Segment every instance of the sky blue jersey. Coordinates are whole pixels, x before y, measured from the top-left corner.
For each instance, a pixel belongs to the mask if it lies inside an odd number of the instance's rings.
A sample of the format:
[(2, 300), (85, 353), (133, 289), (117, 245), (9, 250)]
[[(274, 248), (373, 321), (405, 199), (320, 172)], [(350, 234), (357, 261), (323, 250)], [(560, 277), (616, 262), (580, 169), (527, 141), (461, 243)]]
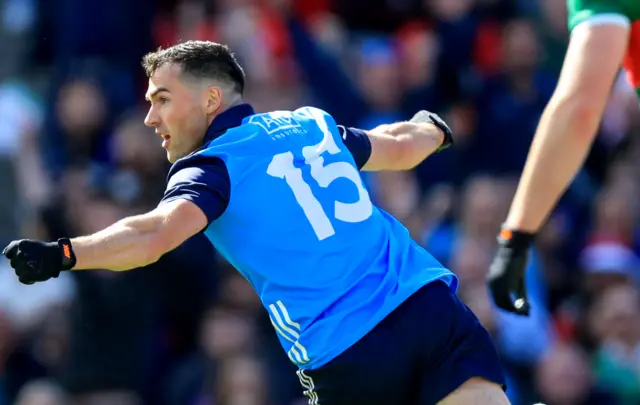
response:
[(178, 198), (190, 199), (203, 209), (210, 222), (204, 233), (216, 248), (254, 287), (268, 313), (282, 345), (291, 361), (302, 369), (315, 369), (327, 363), (350, 347), (375, 327), (380, 321), (420, 288), (436, 280), (442, 280), (456, 291), (458, 279), (412, 239), (407, 229), (389, 214), (373, 205), (357, 169), (365, 163), (349, 145), (347, 138), (357, 130), (338, 126), (330, 115), (318, 108), (306, 107), (295, 110), (256, 114), (245, 106), (239, 114), (237, 109), (215, 119), (201, 149), (173, 165), (163, 203)]

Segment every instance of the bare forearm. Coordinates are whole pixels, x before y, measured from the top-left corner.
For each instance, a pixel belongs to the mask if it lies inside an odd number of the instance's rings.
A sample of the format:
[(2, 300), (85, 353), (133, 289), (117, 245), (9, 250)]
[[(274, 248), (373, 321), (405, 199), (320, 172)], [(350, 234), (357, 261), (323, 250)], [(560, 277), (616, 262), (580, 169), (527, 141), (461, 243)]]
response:
[(77, 262), (72, 270), (99, 269), (106, 269), (120, 271), (141, 267), (155, 262), (164, 251), (157, 243), (158, 222), (146, 216), (136, 216), (124, 219), (112, 225), (97, 233), (72, 239), (72, 244)]
[(382, 125), (367, 132), (372, 142), (372, 157), (363, 170), (409, 170), (418, 165), (441, 146), (444, 139), (444, 134), (439, 128), (430, 123), (399, 122), (394, 124)]
[(443, 142), (444, 136), (441, 130), (433, 124), (402, 122), (390, 126), (389, 131), (400, 141), (407, 140), (400, 143), (406, 146), (403, 151), (403, 163), (409, 168), (413, 168), (419, 164), (438, 149)]
[(597, 112), (582, 114), (574, 104), (569, 103), (548, 108), (543, 115), (526, 164), (513, 202), (506, 223), (508, 227), (528, 232), (537, 232), (544, 222), (583, 164), (593, 141), (599, 121)]
[(613, 83), (628, 47), (629, 28), (616, 24), (582, 24), (573, 31), (557, 87), (554, 94), (541, 119), (506, 225), (524, 231), (534, 232), (538, 230), (556, 203), (584, 162), (595, 135)]

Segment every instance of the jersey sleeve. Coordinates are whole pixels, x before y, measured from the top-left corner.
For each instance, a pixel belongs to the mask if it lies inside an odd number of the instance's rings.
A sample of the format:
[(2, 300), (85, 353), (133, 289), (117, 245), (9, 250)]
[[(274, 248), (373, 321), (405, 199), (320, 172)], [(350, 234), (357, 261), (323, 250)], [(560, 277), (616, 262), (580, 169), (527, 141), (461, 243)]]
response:
[(371, 155), (372, 149), (371, 142), (364, 130), (356, 128), (341, 126), (343, 125), (337, 125), (344, 144), (352, 155), (355, 161), (357, 168), (360, 169), (367, 163)]
[(167, 188), (159, 205), (179, 199), (184, 199), (190, 201), (198, 206), (206, 216), (209, 224), (223, 214), (228, 204), (230, 196), (230, 183), (229, 174), (225, 164), (219, 157), (197, 156), (176, 162), (169, 172)]
[(568, 20), (569, 30), (571, 31), (577, 26), (585, 22), (592, 24), (606, 24), (619, 25), (629, 27), (631, 19), (625, 9), (624, 0), (567, 0)]

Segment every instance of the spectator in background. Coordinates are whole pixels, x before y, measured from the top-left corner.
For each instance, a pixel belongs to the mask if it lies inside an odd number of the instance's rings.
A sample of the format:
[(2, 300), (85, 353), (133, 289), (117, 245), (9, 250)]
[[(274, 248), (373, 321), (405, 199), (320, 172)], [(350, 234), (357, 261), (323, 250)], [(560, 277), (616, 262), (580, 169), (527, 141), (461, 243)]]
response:
[(402, 96), (398, 55), (392, 41), (386, 38), (363, 37), (357, 55), (356, 75), (361, 93), (370, 109), (369, 113), (362, 117), (358, 127), (365, 128), (374, 128), (380, 125), (401, 120), (401, 114), (398, 108)]
[(475, 0), (423, 0), (424, 7), (434, 18), (435, 31), (438, 39), (440, 52), (439, 59), (438, 81), (445, 87), (446, 94), (464, 93), (467, 86), (474, 81), (473, 60), (477, 36), (479, 32), (480, 24), (474, 5)]
[[(138, 64), (140, 55), (154, 46), (189, 39), (210, 39), (230, 43), (247, 66), (255, 67), (247, 97), (260, 110), (287, 109), (303, 104), (321, 106), (348, 125), (369, 125), (391, 119), (409, 118), (418, 108), (438, 111), (455, 130), (456, 147), (434, 157), (411, 173), (366, 177), (370, 195), (409, 226), (414, 236), (462, 278), (460, 295), (495, 337), (509, 373), (509, 396), (515, 405), (544, 401), (550, 405), (637, 405), (636, 319), (632, 313), (639, 252), (637, 190), (640, 173), (639, 115), (636, 101), (622, 83), (614, 87), (600, 135), (584, 169), (539, 237), (528, 275), (535, 314), (520, 324), (496, 310), (484, 287), (486, 264), (512, 184), (507, 176), (519, 173), (538, 118), (555, 84), (566, 44), (566, 12), (563, 0), (366, 0), (335, 1), (327, 0), (180, 0), (94, 2), (38, 0), (36, 34), (26, 40), (36, 45), (33, 57), (14, 64), (29, 67), (0, 85), (0, 166), (1, 201), (0, 236), (14, 236), (16, 226), (27, 236), (60, 234), (69, 226), (86, 227), (109, 216), (116, 217), (153, 206), (167, 175), (162, 148), (146, 147), (159, 140), (142, 126), (139, 89), (147, 85)], [(0, 328), (0, 405), (16, 402), (21, 404), (68, 403), (57, 385), (30, 381), (58, 376), (76, 398), (78, 392), (105, 394), (119, 403), (139, 399), (146, 405), (191, 405), (201, 396), (204, 403), (292, 405), (301, 395), (297, 379), (253, 293), (223, 259), (212, 263), (211, 245), (198, 236), (163, 259), (161, 267), (142, 269), (130, 278), (75, 275), (28, 288), (4, 279), (10, 273), (0, 268), (0, 308), (9, 322)], [(99, 322), (85, 323), (86, 311), (108, 315), (114, 330), (135, 326), (120, 337), (121, 350)], [(45, 72), (51, 92), (40, 100), (22, 81), (36, 70)], [(19, 26), (20, 0), (2, 4)], [(11, 225), (15, 206), (28, 213), (26, 222)], [(112, 383), (127, 380), (127, 396), (114, 395)], [(3, 41), (6, 59), (12, 59), (12, 41)], [(90, 336), (109, 341), (99, 348), (90, 345)], [(139, 369), (117, 372), (127, 359)], [(70, 363), (88, 373), (69, 376)], [(121, 355), (104, 356), (108, 344)], [(153, 297), (148, 307), (137, 302), (144, 296)], [(125, 349), (136, 353), (124, 359)]]
[(115, 159), (109, 169), (104, 175), (103, 186), (110, 191), (119, 202), (143, 210), (154, 207), (158, 196), (162, 195), (166, 186), (164, 176), (158, 175), (167, 171), (167, 162), (162, 148), (149, 147), (158, 141), (158, 137), (144, 125), (145, 112), (137, 110), (133, 110), (124, 116), (116, 123), (110, 148)]
[[(151, 279), (151, 267), (130, 274), (91, 272), (73, 273), (77, 287), (77, 296), (71, 306), (69, 349), (59, 376), (61, 382), (80, 405), (88, 405), (117, 402), (123, 405), (141, 405), (140, 397), (150, 377), (150, 366), (157, 347), (155, 334), (157, 325), (157, 300)], [(87, 234), (102, 228), (105, 223), (112, 223), (123, 216), (123, 210), (107, 198), (92, 196), (73, 213), (70, 224), (77, 234)]]
[(640, 403), (640, 293), (635, 285), (620, 285), (606, 290), (599, 296), (597, 301), (593, 306), (589, 315), (591, 334), (597, 343), (597, 347), (594, 354), (593, 365), (594, 378), (598, 387), (606, 387), (616, 398), (621, 405), (634, 405)]
[(218, 378), (215, 384), (217, 389), (215, 403), (222, 405), (270, 405), (269, 401), (268, 388), (266, 384), (267, 377), (263, 365), (255, 358), (241, 355), (223, 360), (218, 369)]
[(640, 258), (627, 246), (623, 243), (607, 240), (589, 244), (583, 251), (580, 258), (582, 270), (585, 272), (582, 275), (584, 291), (588, 297), (597, 298), (608, 288), (626, 284), (637, 283), (640, 279)]
[(502, 33), (501, 62), (501, 69), (499, 73), (488, 78), (484, 84), (478, 103), (478, 115), (483, 118), (478, 123), (478, 134), (472, 147), (475, 169), (503, 175), (517, 175), (522, 169), (541, 114), (555, 87), (556, 78), (540, 68), (540, 44), (532, 23), (524, 19), (515, 19), (505, 25)]
[[(70, 347), (58, 376), (61, 382), (80, 404), (98, 404), (104, 401), (117, 401), (121, 404), (141, 404), (148, 395), (162, 397), (163, 390), (158, 390), (154, 378), (163, 378), (154, 367), (175, 366), (190, 361), (190, 355), (194, 348), (194, 335), (207, 298), (212, 295), (214, 279), (211, 246), (204, 243), (202, 235), (197, 235), (175, 251), (169, 253), (156, 263), (134, 272), (122, 273), (79, 272), (73, 275), (76, 282), (77, 296), (71, 307)], [(68, 200), (63, 204), (74, 209), (62, 217), (63, 221), (49, 224), (54, 239), (61, 226), (71, 230), (75, 234), (86, 234), (124, 217), (126, 213), (140, 208), (116, 204), (112, 196), (101, 194), (90, 181), (91, 175), (85, 171), (72, 186), (89, 192), (79, 201)], [(180, 333), (171, 335), (167, 342), (164, 335), (166, 327), (176, 327)], [(179, 392), (174, 395), (188, 395), (180, 391), (190, 386), (170, 387)], [(48, 218), (57, 217), (61, 214), (49, 214)], [(193, 273), (194, 277), (185, 277), (185, 273)]]
[(438, 85), (439, 79), (436, 75), (439, 61), (440, 45), (433, 29), (429, 29), (426, 23), (419, 21), (413, 21), (403, 26), (398, 30), (397, 38), (397, 44), (399, 63), (398, 69), (401, 73), (401, 87), (405, 94), (402, 104), (402, 110), (405, 114), (422, 109), (436, 110), (442, 96), (439, 92), (440, 88)]
[(85, 78), (71, 78), (62, 84), (56, 96), (55, 101), (53, 115), (44, 127), (44, 133), (42, 138), (47, 172), (52, 173), (53, 179), (58, 179), (67, 167), (82, 164), (107, 164), (109, 160), (108, 144), (110, 135), (109, 121), (112, 117), (104, 92), (99, 83), (93, 80)]
[(542, 360), (536, 370), (536, 385), (544, 403), (556, 405), (620, 405), (610, 393), (596, 388), (592, 385), (593, 377), (589, 365), (589, 359), (584, 350), (574, 344), (560, 344), (553, 347)]
[(15, 233), (24, 225), (23, 232), (29, 229), (28, 224), (20, 224), (14, 219), (18, 216), (33, 218), (34, 208), (40, 206), (48, 196), (51, 186), (48, 182), (47, 174), (43, 170), (42, 159), (39, 153), (37, 138), (42, 126), (43, 114), (43, 106), (34, 91), (28, 84), (21, 80), (10, 79), (0, 85), (0, 119), (3, 123), (0, 133), (0, 171), (6, 175), (0, 177), (0, 187), (3, 191), (3, 197), (0, 201), (0, 223), (5, 224), (0, 229), (0, 239), (8, 237), (8, 233)]
[(24, 386), (19, 395), (15, 404), (16, 405), (66, 405), (70, 403), (69, 398), (61, 388), (54, 382), (46, 380), (36, 380)]
[[(484, 252), (490, 252), (495, 242), (492, 234), (500, 222), (500, 215), (505, 208), (504, 200), (508, 194), (503, 182), (494, 177), (481, 175), (469, 179), (462, 189), (457, 218), (460, 220), (453, 224), (443, 223), (434, 229), (432, 233), (424, 236), (424, 242), (428, 250), (441, 262), (451, 265), (456, 253), (458, 243), (468, 238), (474, 243), (479, 245)], [(485, 267), (480, 277), (484, 279)]]

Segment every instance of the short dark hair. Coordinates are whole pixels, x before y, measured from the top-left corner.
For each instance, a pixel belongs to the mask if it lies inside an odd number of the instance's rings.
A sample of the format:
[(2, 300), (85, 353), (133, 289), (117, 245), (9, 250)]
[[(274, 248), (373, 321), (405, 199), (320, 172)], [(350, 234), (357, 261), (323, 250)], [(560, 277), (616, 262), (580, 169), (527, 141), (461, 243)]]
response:
[(238, 93), (243, 94), (245, 83), (245, 73), (228, 46), (210, 41), (195, 41), (191, 40), (164, 49), (160, 47), (157, 51), (149, 53), (143, 57), (142, 64), (147, 77), (151, 77), (158, 68), (169, 63), (179, 65), (182, 69), (183, 74), (198, 78), (210, 78), (233, 84)]

